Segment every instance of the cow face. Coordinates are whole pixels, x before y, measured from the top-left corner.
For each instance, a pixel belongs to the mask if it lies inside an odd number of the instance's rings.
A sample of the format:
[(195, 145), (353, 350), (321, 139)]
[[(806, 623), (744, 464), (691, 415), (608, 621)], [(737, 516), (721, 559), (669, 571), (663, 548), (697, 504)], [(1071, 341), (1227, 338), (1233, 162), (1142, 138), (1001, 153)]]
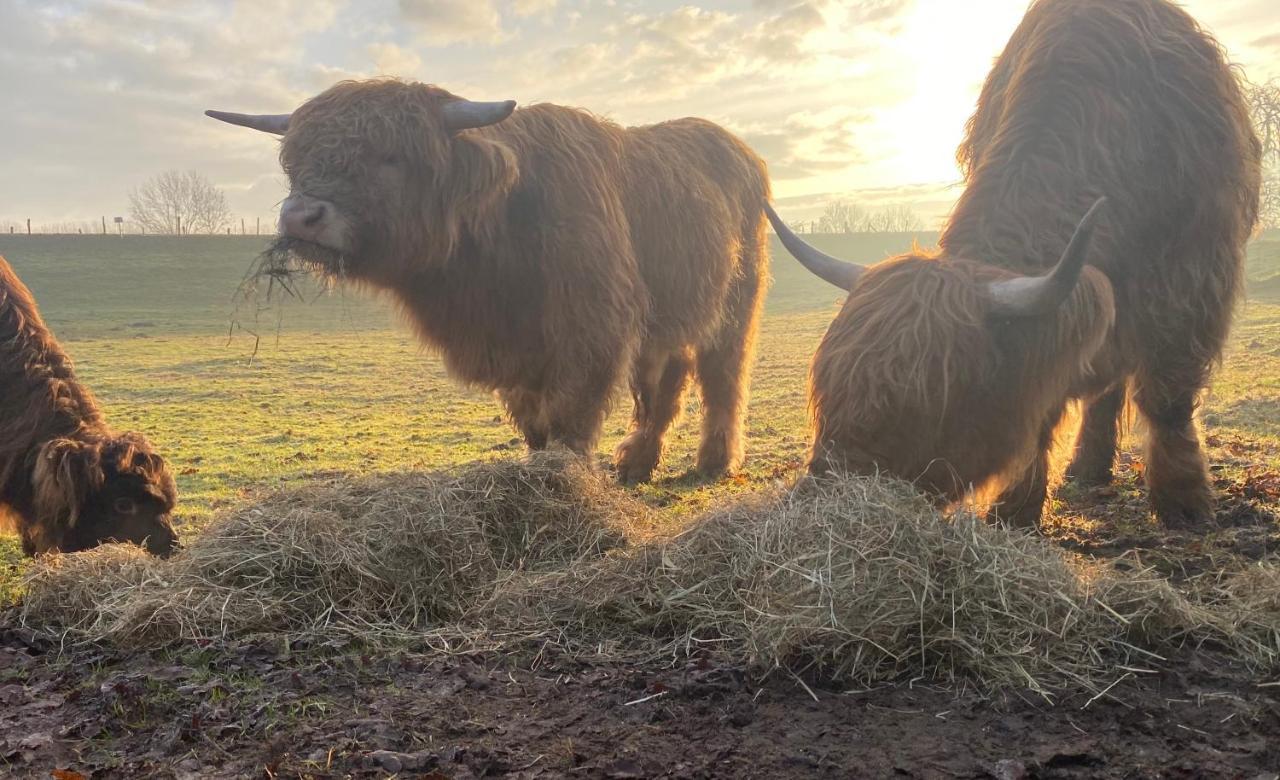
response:
[(811, 404), (815, 430), (810, 468), (819, 473), (832, 469), (867, 473), (887, 473), (916, 482), (930, 492), (954, 500), (989, 476), (1014, 469), (1031, 454), (1041, 428), (1065, 397), (1089, 375), (1090, 363), (1110, 331), (1113, 314), (1111, 287), (1102, 273), (1086, 268), (1068, 299), (1047, 313), (1014, 318), (996, 308), (988, 293), (991, 283), (1009, 275), (984, 264), (955, 258), (911, 254), (870, 267), (861, 275), (816, 352), (811, 369)]
[(143, 437), (132, 434), (101, 440), (58, 439), (43, 446), (33, 476), (38, 532), (27, 536), (30, 552), (62, 551), (71, 553), (111, 542), (136, 543), (156, 555), (166, 557), (179, 547), (170, 519), (176, 500), (176, 487), (168, 468)]
[(513, 184), (517, 172), (510, 148), (469, 130), (502, 121), (514, 110), (514, 102), (474, 103), (432, 86), (389, 80), (339, 83), (288, 115), (261, 117), (208, 112), (216, 118), (284, 135), (279, 158), (290, 183), (290, 193), (281, 208), (277, 249), (288, 250), (305, 263), (330, 274), (389, 284), (407, 272), (448, 257), (468, 223), (483, 221), (487, 207)]
[(813, 273), (851, 292), (814, 357), (811, 375), (811, 404), (815, 425), (811, 470), (819, 473), (834, 467), (865, 473), (886, 473), (916, 482), (932, 492), (953, 499), (994, 474), (1013, 469), (1034, 450), (1039, 435), (1074, 388), (1085, 380), (1115, 316), (1111, 289), (1105, 275), (1085, 266), (1094, 226), (1105, 200), (1099, 200), (1080, 222), (1056, 265), (1044, 276), (1019, 276), (981, 258), (912, 254), (866, 268), (822, 254), (795, 235), (771, 209), (765, 209), (785, 246)]

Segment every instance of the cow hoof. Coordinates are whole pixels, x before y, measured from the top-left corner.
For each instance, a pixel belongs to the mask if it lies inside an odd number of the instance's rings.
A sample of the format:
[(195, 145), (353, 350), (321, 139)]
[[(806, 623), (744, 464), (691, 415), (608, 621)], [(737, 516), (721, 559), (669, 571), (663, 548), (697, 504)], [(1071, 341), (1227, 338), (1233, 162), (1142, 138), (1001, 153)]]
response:
[(1113, 473), (1111, 468), (1100, 468), (1072, 463), (1065, 472), (1065, 476), (1068, 481), (1082, 488), (1092, 488), (1103, 487), (1111, 484), (1113, 480)]
[(1153, 509), (1157, 518), (1166, 529), (1173, 531), (1204, 532), (1215, 527), (1214, 501), (1207, 495), (1193, 495), (1178, 501), (1152, 494)]
[(1033, 510), (1026, 508), (1001, 512), (999, 506), (994, 506), (986, 512), (985, 519), (987, 523), (1001, 526), (1012, 529), (1033, 530), (1039, 530), (1042, 513), (1039, 508)]
[(618, 480), (621, 484), (630, 485), (646, 483), (650, 481), (660, 459), (657, 449), (643, 440), (627, 438), (619, 446), (615, 455), (615, 464)]
[(1216, 527), (1213, 511), (1188, 510), (1181, 509), (1177, 510), (1166, 510), (1155, 514), (1166, 530), (1184, 532), (1203, 533)]
[(637, 468), (617, 466), (617, 479), (619, 483), (625, 486), (630, 486), (648, 483), (652, 480), (653, 467), (647, 468), (637, 467)]
[(714, 439), (704, 444), (696, 460), (695, 470), (701, 479), (708, 481), (715, 481), (730, 475), (737, 471), (742, 458), (733, 456), (730, 449), (722, 441)]

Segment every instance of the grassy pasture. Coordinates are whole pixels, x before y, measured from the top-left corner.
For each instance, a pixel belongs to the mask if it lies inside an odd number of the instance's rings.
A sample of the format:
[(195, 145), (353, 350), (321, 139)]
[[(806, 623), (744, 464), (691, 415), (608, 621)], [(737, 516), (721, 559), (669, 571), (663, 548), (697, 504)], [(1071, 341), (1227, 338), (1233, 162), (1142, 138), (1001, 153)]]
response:
[[(236, 303), (236, 291), (264, 238), (2, 237), (0, 250), (33, 291), (49, 324), (75, 359), (81, 376), (96, 392), (115, 426), (145, 431), (173, 465), (181, 490), (180, 533), (192, 535), (218, 510), (263, 490), (338, 471), (357, 473), (437, 468), (520, 455), (522, 448), (491, 396), (450, 382), (437, 359), (417, 345), (391, 304), (353, 290), (305, 290), (308, 299), (261, 311)], [(749, 419), (748, 466), (739, 479), (702, 487), (685, 478), (696, 447), (697, 396), (685, 400), (690, 418), (675, 428), (668, 456), (655, 484), (637, 489), (639, 497), (677, 518), (722, 495), (755, 489), (790, 474), (801, 463), (807, 442), (805, 382), (807, 363), (839, 301), (838, 293), (810, 276), (775, 245), (772, 286), (760, 339)], [(1265, 465), (1275, 468), (1280, 412), (1280, 236), (1266, 236), (1252, 244), (1249, 263), (1250, 300), (1241, 310), (1229, 356), (1205, 404), (1204, 418), (1215, 434), (1264, 442)], [(935, 235), (814, 236), (816, 245), (841, 255), (873, 261), (935, 239)], [(0, 601), (12, 596), (20, 566), (15, 538), (0, 535)], [(630, 403), (621, 392), (601, 445), (601, 456), (609, 454), (625, 430)]]

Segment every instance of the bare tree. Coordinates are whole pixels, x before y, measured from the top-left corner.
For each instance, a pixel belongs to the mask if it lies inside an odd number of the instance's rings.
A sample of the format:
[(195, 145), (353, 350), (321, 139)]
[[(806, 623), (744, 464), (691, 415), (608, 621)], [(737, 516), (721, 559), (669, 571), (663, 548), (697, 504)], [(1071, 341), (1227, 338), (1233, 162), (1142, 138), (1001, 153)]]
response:
[(818, 222), (818, 232), (825, 233), (853, 233), (858, 231), (862, 220), (863, 210), (854, 204), (840, 200), (828, 203)]
[(829, 202), (817, 223), (816, 232), (823, 233), (864, 233), (917, 232), (924, 229), (923, 222), (910, 206), (903, 204), (892, 205), (883, 209), (869, 212), (854, 204), (841, 200)]
[(169, 171), (160, 174), (132, 191), (129, 196), (132, 220), (148, 234), (213, 233), (221, 231), (230, 224), (230, 214), (224, 194), (203, 175), (195, 171)]
[(907, 205), (900, 204), (886, 208), (883, 212), (884, 232), (917, 232), (923, 229), (923, 222), (913, 210)]
[(1264, 84), (1250, 86), (1247, 91), (1247, 98), (1251, 114), (1262, 145), (1264, 169), (1262, 193), (1258, 225), (1263, 229), (1280, 228), (1280, 81), (1273, 80)]

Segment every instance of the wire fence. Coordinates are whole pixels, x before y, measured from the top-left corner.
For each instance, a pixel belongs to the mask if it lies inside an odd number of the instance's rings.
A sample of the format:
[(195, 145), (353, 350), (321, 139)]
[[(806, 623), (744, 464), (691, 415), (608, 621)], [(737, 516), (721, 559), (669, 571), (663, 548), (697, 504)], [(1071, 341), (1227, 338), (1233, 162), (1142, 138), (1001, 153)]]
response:
[(246, 236), (275, 235), (276, 217), (235, 217), (215, 232), (203, 231), (196, 232), (185, 230), (179, 222), (174, 231), (162, 233), (149, 232), (137, 223), (126, 218), (103, 216), (96, 220), (72, 220), (50, 221), (27, 218), (17, 219), (0, 219), (0, 235), (61, 236), (74, 235), (125, 236), (153, 235)]

